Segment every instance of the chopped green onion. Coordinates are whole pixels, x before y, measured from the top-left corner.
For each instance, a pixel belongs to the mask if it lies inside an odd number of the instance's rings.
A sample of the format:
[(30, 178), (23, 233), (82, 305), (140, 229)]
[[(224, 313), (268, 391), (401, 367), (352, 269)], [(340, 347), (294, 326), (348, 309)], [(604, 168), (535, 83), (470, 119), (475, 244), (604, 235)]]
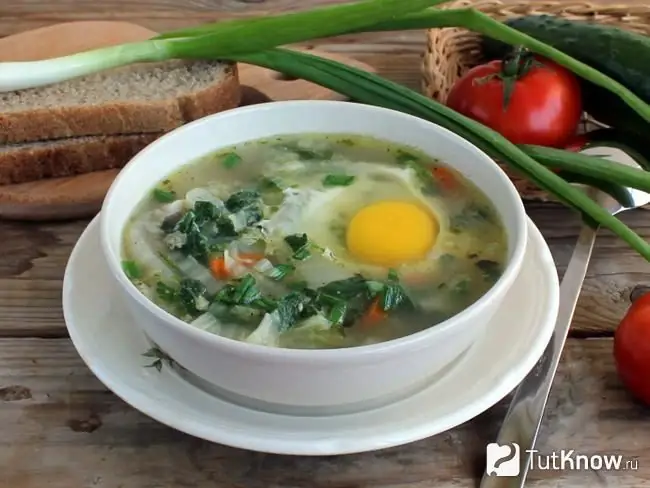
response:
[(258, 191), (262, 193), (267, 191), (276, 192), (280, 192), (283, 190), (284, 186), (280, 180), (276, 178), (263, 176), (260, 180), (257, 187)]
[(268, 277), (276, 281), (280, 281), (284, 279), (287, 275), (295, 270), (295, 266), (288, 264), (278, 264), (271, 269), (267, 274)]
[(299, 281), (293, 282), (287, 284), (287, 287), (295, 291), (302, 291), (308, 288), (308, 282), (303, 280)]
[(233, 301), (238, 304), (248, 305), (260, 297), (260, 293), (256, 286), (255, 278), (252, 275), (248, 274), (241, 279), (238, 285), (234, 290)]
[(349, 186), (355, 180), (355, 176), (351, 175), (339, 174), (329, 174), (324, 177), (322, 182), (323, 186), (329, 187), (334, 186)]
[(286, 295), (278, 302), (277, 311), (280, 322), (280, 331), (282, 332), (294, 326), (299, 320), (303, 314), (306, 306), (311, 300), (309, 297), (297, 291), (293, 291)]
[(381, 301), (381, 306), (384, 311), (390, 311), (396, 308), (405, 300), (406, 296), (404, 291), (399, 284), (392, 283), (388, 283), (385, 287), (383, 293)]
[(432, 173), (431, 169), (421, 162), (420, 162), (418, 157), (406, 151), (400, 150), (397, 154), (396, 159), (397, 163), (410, 169), (413, 171), (427, 193), (436, 193), (438, 189), (438, 184)]
[(176, 298), (177, 294), (177, 290), (169, 285), (161, 281), (156, 284), (156, 293), (159, 298), (165, 302), (172, 303)]
[(301, 261), (307, 259), (310, 255), (309, 245), (309, 241), (307, 235), (303, 233), (304, 234), (298, 234), (286, 236), (284, 239), (293, 252), (293, 258)]
[(139, 267), (136, 262), (129, 260), (122, 261), (122, 266), (123, 270), (129, 279), (134, 280), (139, 279), (142, 275), (141, 271)]
[(494, 282), (501, 276), (502, 272), (502, 268), (500, 263), (494, 261), (488, 260), (480, 260), (475, 263), (476, 267), (482, 272), (483, 276), (487, 281)]
[(388, 273), (388, 278), (386, 283), (385, 283), (382, 291), (381, 304), (382, 309), (386, 312), (396, 309), (398, 307), (407, 300), (406, 292), (400, 284), (398, 274), (396, 270), (390, 269)]
[(176, 198), (176, 194), (172, 191), (159, 188), (155, 188), (152, 193), (153, 198), (159, 202), (164, 203), (168, 203), (173, 202)]
[(222, 165), (226, 168), (229, 169), (233, 168), (239, 164), (243, 160), (236, 152), (230, 152), (223, 155), (221, 161)]
[(342, 325), (345, 319), (348, 307), (347, 303), (343, 300), (338, 300), (331, 306), (327, 319), (334, 325)]

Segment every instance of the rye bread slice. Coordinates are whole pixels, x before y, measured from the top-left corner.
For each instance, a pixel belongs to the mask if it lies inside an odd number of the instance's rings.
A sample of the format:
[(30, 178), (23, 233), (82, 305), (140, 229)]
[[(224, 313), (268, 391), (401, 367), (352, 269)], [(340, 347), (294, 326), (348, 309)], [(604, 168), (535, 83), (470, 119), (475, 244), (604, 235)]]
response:
[[(0, 94), (0, 144), (12, 144), (78, 137), (154, 133), (167, 132), (188, 122), (210, 114), (237, 107), (241, 96), (236, 64), (213, 61), (187, 61), (175, 60), (158, 63), (145, 63), (109, 70), (43, 87)], [(0, 182), (8, 179), (0, 176)]]
[(49, 141), (0, 146), (0, 185), (16, 184), (51, 178), (70, 176), (122, 167), (142, 149), (162, 135), (162, 133), (155, 134), (137, 134), (106, 136), (90, 136)]

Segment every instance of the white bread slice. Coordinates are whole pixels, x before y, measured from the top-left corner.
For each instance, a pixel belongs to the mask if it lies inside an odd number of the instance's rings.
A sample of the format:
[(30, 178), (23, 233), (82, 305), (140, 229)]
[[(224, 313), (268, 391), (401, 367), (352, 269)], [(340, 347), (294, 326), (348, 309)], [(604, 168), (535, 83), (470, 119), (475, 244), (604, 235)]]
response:
[[(109, 70), (43, 87), (0, 94), (0, 144), (11, 144), (77, 137), (155, 133), (167, 132), (185, 123), (210, 114), (237, 107), (241, 96), (236, 64), (213, 61), (187, 61), (175, 60), (158, 63), (145, 63)], [(0, 181), (12, 179), (3, 174)]]
[(162, 135), (162, 133), (155, 134), (137, 134), (106, 136), (90, 136), (49, 141), (0, 146), (0, 185), (16, 184), (51, 178), (70, 176), (122, 167), (142, 149)]

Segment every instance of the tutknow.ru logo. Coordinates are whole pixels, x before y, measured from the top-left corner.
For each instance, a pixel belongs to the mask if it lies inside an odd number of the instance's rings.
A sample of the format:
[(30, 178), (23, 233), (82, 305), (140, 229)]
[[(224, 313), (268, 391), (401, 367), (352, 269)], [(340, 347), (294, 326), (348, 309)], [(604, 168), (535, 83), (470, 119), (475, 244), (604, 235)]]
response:
[[(538, 450), (527, 450), (526, 453), (530, 453), (529, 469), (534, 470), (606, 470), (611, 471), (638, 470), (638, 459), (627, 459), (620, 455), (610, 455), (596, 454), (592, 455), (578, 454), (572, 449), (570, 450), (562, 450), (548, 454), (540, 454)], [(496, 443), (491, 443), (486, 446), (486, 472), (488, 476), (494, 476), (509, 477), (518, 476), (520, 472), (521, 455), (520, 446), (515, 443), (500, 445)]]

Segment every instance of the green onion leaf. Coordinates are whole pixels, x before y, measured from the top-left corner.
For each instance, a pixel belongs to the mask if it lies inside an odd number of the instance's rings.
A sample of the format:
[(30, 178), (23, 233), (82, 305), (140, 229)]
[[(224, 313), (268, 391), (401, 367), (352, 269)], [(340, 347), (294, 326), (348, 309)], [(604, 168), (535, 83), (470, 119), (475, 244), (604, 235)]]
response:
[(152, 193), (153, 198), (159, 202), (164, 203), (168, 203), (172, 202), (176, 200), (176, 195), (174, 191), (157, 188), (155, 188)]
[(386, 283), (384, 285), (381, 298), (381, 306), (383, 310), (387, 312), (395, 309), (409, 301), (405, 291), (399, 282), (399, 277), (397, 271), (393, 269), (389, 269)]
[(245, 190), (241, 190), (233, 194), (224, 202), (225, 206), (230, 212), (234, 213), (236, 212), (252, 206), (258, 203), (260, 199), (260, 194), (257, 190), (246, 189)]
[(142, 274), (139, 267), (135, 261), (128, 260), (124, 260), (122, 263), (122, 268), (125, 273), (129, 279), (134, 280), (141, 278)]
[(247, 305), (260, 298), (261, 294), (257, 288), (255, 279), (252, 275), (248, 274), (241, 278), (234, 292), (233, 300), (238, 304)]
[(272, 207), (280, 205), (284, 199), (284, 195), (283, 191), (285, 187), (283, 183), (278, 178), (262, 177), (258, 183), (257, 189), (260, 194), (263, 201), (266, 205)]
[(171, 286), (161, 281), (156, 284), (156, 293), (159, 298), (165, 302), (169, 304), (173, 303), (177, 297), (177, 290)]
[(322, 182), (323, 186), (329, 187), (334, 186), (348, 186), (352, 184), (356, 177), (352, 175), (338, 174), (329, 174), (323, 178)]
[(257, 189), (260, 193), (269, 192), (281, 192), (285, 187), (283, 183), (277, 178), (269, 177), (265, 176), (260, 179)]
[(309, 241), (307, 235), (303, 233), (304, 234), (297, 234), (286, 236), (284, 239), (293, 252), (293, 258), (300, 261), (307, 259), (311, 255), (309, 247)]
[(234, 168), (236, 166), (241, 163), (242, 159), (237, 153), (233, 152), (228, 152), (221, 157), (221, 162), (224, 167), (228, 169)]
[(344, 323), (348, 307), (347, 303), (342, 300), (337, 300), (331, 307), (329, 313), (327, 317), (330, 322), (334, 325), (341, 325)]
[(304, 148), (292, 143), (282, 143), (274, 147), (278, 148), (295, 154), (300, 160), (307, 161), (326, 161), (331, 159), (334, 154), (333, 150), (329, 149), (317, 150)]
[(276, 281), (280, 281), (284, 279), (287, 275), (295, 270), (295, 266), (288, 264), (278, 264), (267, 273), (268, 277)]
[(294, 291), (284, 296), (277, 304), (277, 311), (280, 323), (280, 331), (282, 332), (294, 326), (300, 319), (304, 317), (307, 307), (311, 300), (311, 298), (300, 292)]
[(287, 284), (287, 287), (295, 291), (303, 291), (307, 289), (308, 288), (308, 284), (306, 281), (302, 280), (301, 281), (291, 282)]
[(269, 313), (273, 311), (278, 307), (276, 301), (268, 297), (261, 297), (251, 302), (250, 306), (259, 310), (261, 310)]
[(431, 169), (424, 164), (420, 162), (418, 157), (406, 151), (401, 150), (397, 152), (396, 160), (398, 164), (410, 169), (413, 171), (427, 193), (436, 193), (438, 190), (438, 184), (432, 173)]
[(476, 262), (476, 266), (480, 269), (483, 275), (485, 280), (491, 282), (496, 282), (502, 273), (502, 268), (500, 264), (496, 262), (489, 260), (481, 260)]
[(361, 294), (366, 293), (368, 289), (367, 282), (363, 276), (359, 275), (355, 275), (355, 276), (345, 279), (330, 282), (322, 286), (319, 290), (320, 293), (334, 297), (338, 299), (350, 300), (355, 298)]
[(403, 303), (406, 299), (406, 295), (403, 289), (400, 285), (393, 283), (388, 283), (385, 287), (383, 293), (381, 301), (381, 306), (383, 310), (387, 312), (395, 309)]
[(211, 202), (198, 200), (200, 201), (195, 201), (192, 212), (194, 213), (196, 223), (200, 225), (206, 223), (206, 222), (215, 220), (222, 216), (221, 210), (215, 205)]
[[(203, 309), (207, 309), (208, 303), (205, 298), (206, 288), (200, 281), (192, 279), (186, 278), (181, 280), (179, 289), (177, 293), (178, 299), (188, 314), (194, 315)], [(201, 301), (205, 301), (205, 306), (201, 306)]]

